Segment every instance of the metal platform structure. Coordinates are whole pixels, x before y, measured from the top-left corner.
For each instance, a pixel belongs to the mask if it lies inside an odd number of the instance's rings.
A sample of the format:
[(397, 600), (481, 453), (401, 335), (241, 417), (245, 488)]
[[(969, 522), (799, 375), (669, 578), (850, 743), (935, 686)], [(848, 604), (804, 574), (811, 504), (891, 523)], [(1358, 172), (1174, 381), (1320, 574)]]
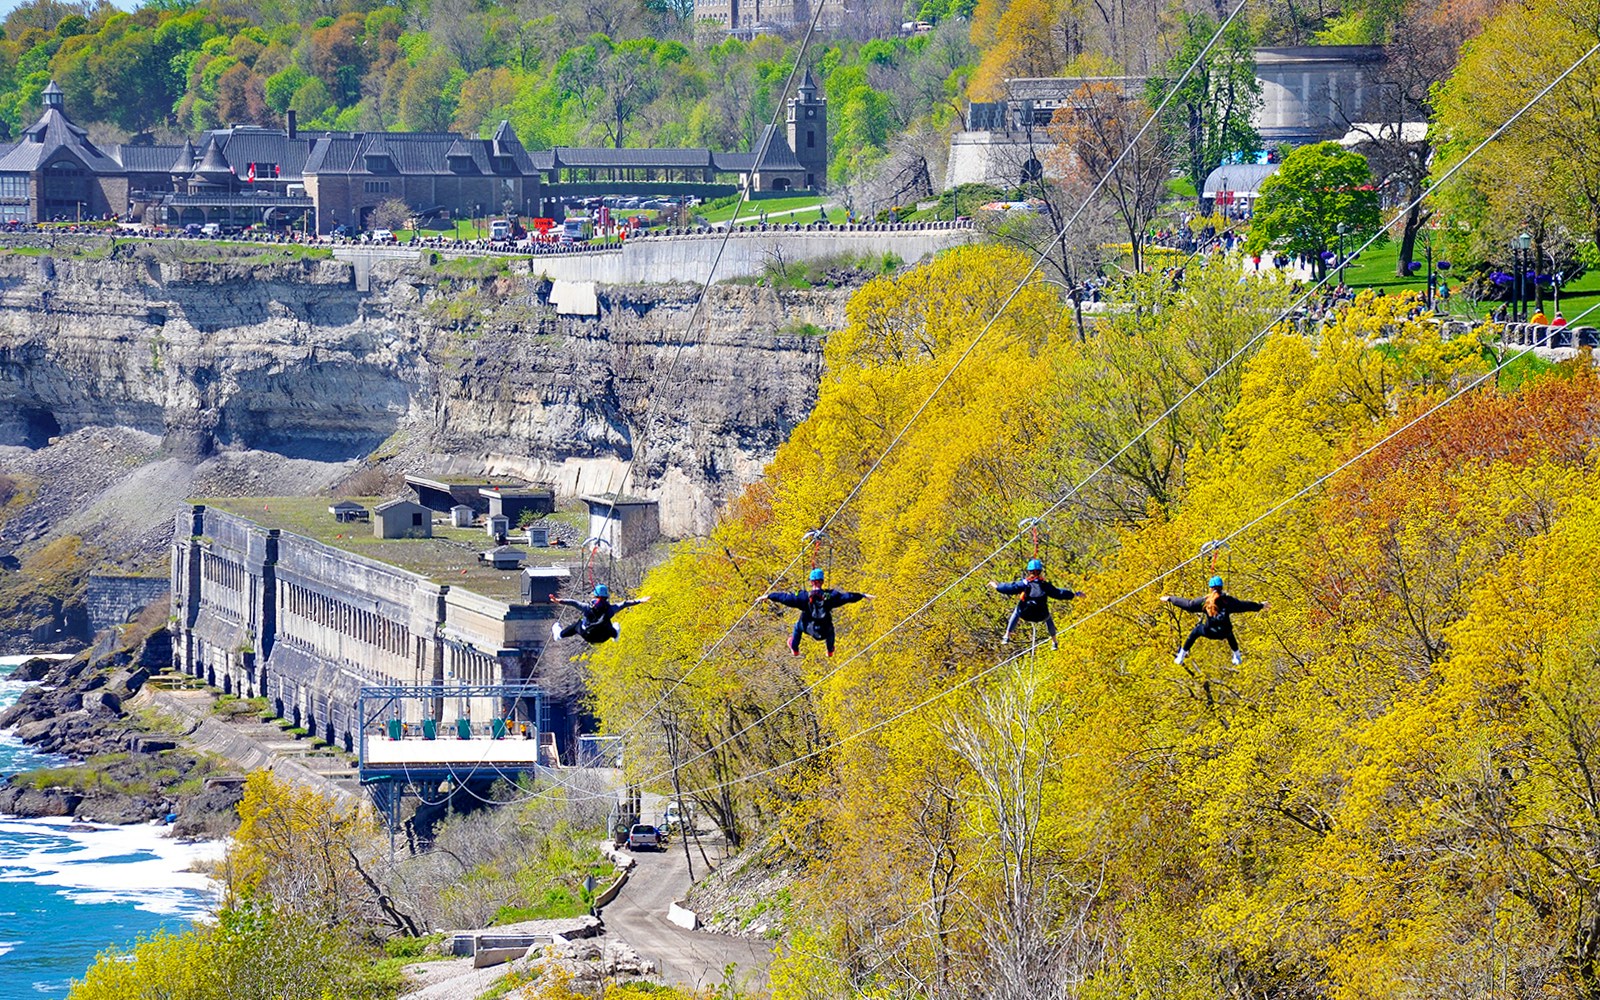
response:
[[(369, 791), (390, 832), (391, 850), (401, 823), (401, 806), (408, 794), (418, 797), (426, 807), (447, 806), (450, 798), (462, 789), (486, 799), (489, 786), (501, 779), (515, 782), (546, 770), (542, 755), (546, 697), (538, 686), (523, 684), (363, 686), (357, 700), (359, 727), (358, 765), (360, 785)], [(491, 714), (483, 720), (485, 705)]]

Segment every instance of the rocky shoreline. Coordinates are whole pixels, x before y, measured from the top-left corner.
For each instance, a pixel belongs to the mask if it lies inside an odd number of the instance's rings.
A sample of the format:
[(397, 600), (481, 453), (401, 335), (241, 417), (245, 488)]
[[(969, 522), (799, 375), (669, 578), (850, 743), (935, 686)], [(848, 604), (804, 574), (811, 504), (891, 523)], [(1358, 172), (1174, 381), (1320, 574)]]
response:
[(65, 756), (71, 763), (10, 776), (0, 788), (0, 813), (26, 817), (71, 817), (91, 823), (126, 824), (173, 819), (174, 836), (208, 838), (226, 835), (235, 823), (243, 778), (219, 770), (215, 762), (185, 749), (180, 731), (156, 728), (153, 720), (130, 713), (125, 706), (152, 676), (171, 664), (171, 639), (163, 625), (138, 632), (139, 638), (111, 650), (86, 650), (67, 660), (27, 660), (10, 675), (10, 680), (32, 682), (15, 704), (0, 713), (0, 731), (9, 730), (23, 742), (43, 752)]

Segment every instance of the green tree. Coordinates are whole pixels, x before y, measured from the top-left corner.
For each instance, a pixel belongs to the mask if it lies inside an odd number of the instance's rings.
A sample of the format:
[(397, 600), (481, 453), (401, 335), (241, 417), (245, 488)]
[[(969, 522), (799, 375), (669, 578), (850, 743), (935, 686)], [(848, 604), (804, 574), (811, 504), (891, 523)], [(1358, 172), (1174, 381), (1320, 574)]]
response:
[(448, 131), (455, 114), (459, 84), (453, 90), (451, 84), (456, 71), (443, 52), (433, 52), (419, 65), (412, 67), (400, 94), (399, 106), (403, 127), (408, 130), (434, 132)]
[(289, 908), (253, 903), (223, 909), (214, 925), (201, 925), (179, 936), (162, 931), (140, 941), (127, 954), (102, 953), (68, 995), (74, 1000), (126, 1000), (138, 997), (160, 997), (181, 1000), (315, 1000), (333, 996), (357, 1000), (388, 995), (393, 992), (371, 976), (368, 963), (374, 956), (371, 946), (358, 940), (350, 927), (333, 927)]
[[(1175, 85), (1177, 89), (1162, 115), (1162, 127), (1178, 151), (1176, 158), (1199, 193), (1209, 172), (1232, 157), (1252, 158), (1260, 148), (1260, 139), (1250, 120), (1260, 101), (1260, 84), (1255, 75), (1254, 48), (1257, 42), (1255, 33), (1243, 23), (1234, 22), (1202, 60), (1200, 54), (1217, 30), (1218, 22), (1209, 13), (1186, 15), (1182, 43), (1167, 64), (1167, 79), (1152, 79), (1147, 86), (1149, 105), (1158, 107)], [(1175, 83), (1195, 60), (1199, 62), (1181, 84)]]
[(333, 98), (321, 80), (315, 77), (310, 77), (295, 91), (289, 105), (309, 126), (318, 122), (333, 109)]
[(1322, 254), (1335, 248), (1343, 225), (1345, 249), (1358, 245), (1377, 232), (1380, 224), (1378, 198), (1367, 162), (1361, 155), (1343, 150), (1336, 142), (1326, 142), (1298, 148), (1287, 156), (1278, 171), (1263, 183), (1246, 249), (1251, 254), (1274, 250), (1311, 257), (1317, 278), (1327, 273)]
[(267, 106), (280, 115), (284, 114), (290, 108), (292, 100), (301, 87), (306, 83), (309, 77), (297, 67), (291, 64), (280, 71), (268, 77), (265, 82), (265, 94)]
[[(1539, 258), (1544, 261), (1561, 229), (1600, 242), (1600, 109), (1593, 96), (1600, 91), (1600, 68), (1591, 57), (1464, 165), (1457, 181), (1440, 189), (1436, 196), (1471, 257), (1482, 261), (1505, 253), (1509, 237), (1525, 230), (1534, 237)], [(1600, 41), (1600, 2), (1534, 1), (1505, 9), (1485, 25), (1482, 34), (1465, 45), (1455, 71), (1437, 92), (1435, 129), (1441, 137), (1438, 170), (1454, 167), (1545, 86), (1567, 70), (1572, 59)]]
[(640, 39), (604, 46), (599, 71), (607, 117), (604, 128), (613, 146), (622, 149), (629, 128), (640, 111), (658, 96), (662, 82), (662, 66), (657, 57), (657, 43), (652, 39)]

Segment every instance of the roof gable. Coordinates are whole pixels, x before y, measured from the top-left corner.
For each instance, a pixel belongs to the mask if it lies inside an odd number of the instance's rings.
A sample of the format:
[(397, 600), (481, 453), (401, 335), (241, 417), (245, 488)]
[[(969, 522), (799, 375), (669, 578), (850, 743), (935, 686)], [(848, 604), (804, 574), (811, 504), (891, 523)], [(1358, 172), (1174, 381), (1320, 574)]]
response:
[(17, 172), (32, 172), (58, 157), (63, 150), (87, 170), (97, 174), (123, 173), (122, 165), (100, 150), (89, 140), (87, 131), (69, 120), (59, 106), (46, 106), (39, 119), (22, 134), (22, 138), (0, 161), (0, 171)]
[(758, 161), (754, 169), (762, 171), (800, 171), (805, 169), (796, 157), (789, 145), (785, 134), (775, 126), (769, 125), (764, 130), (762, 142), (757, 144), (756, 154)]

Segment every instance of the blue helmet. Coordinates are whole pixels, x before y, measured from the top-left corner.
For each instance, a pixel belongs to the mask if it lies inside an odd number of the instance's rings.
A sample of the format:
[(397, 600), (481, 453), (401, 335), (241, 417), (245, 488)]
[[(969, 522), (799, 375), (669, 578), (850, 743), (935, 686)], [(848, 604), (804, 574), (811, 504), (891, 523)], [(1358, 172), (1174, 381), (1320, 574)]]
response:
[(1224, 582), (1222, 576), (1212, 576), (1208, 582), (1208, 586), (1214, 588), (1220, 588), (1224, 586)]
[(1040, 559), (1034, 558), (1027, 563), (1026, 569), (1030, 572), (1042, 572), (1044, 569), (1044, 564)]
[(825, 577), (824, 570), (820, 568), (815, 568), (810, 571), (809, 578), (810, 582), (822, 582)]
[(594, 596), (608, 598), (610, 593), (608, 586), (604, 584), (598, 584), (594, 587), (593, 592)]

